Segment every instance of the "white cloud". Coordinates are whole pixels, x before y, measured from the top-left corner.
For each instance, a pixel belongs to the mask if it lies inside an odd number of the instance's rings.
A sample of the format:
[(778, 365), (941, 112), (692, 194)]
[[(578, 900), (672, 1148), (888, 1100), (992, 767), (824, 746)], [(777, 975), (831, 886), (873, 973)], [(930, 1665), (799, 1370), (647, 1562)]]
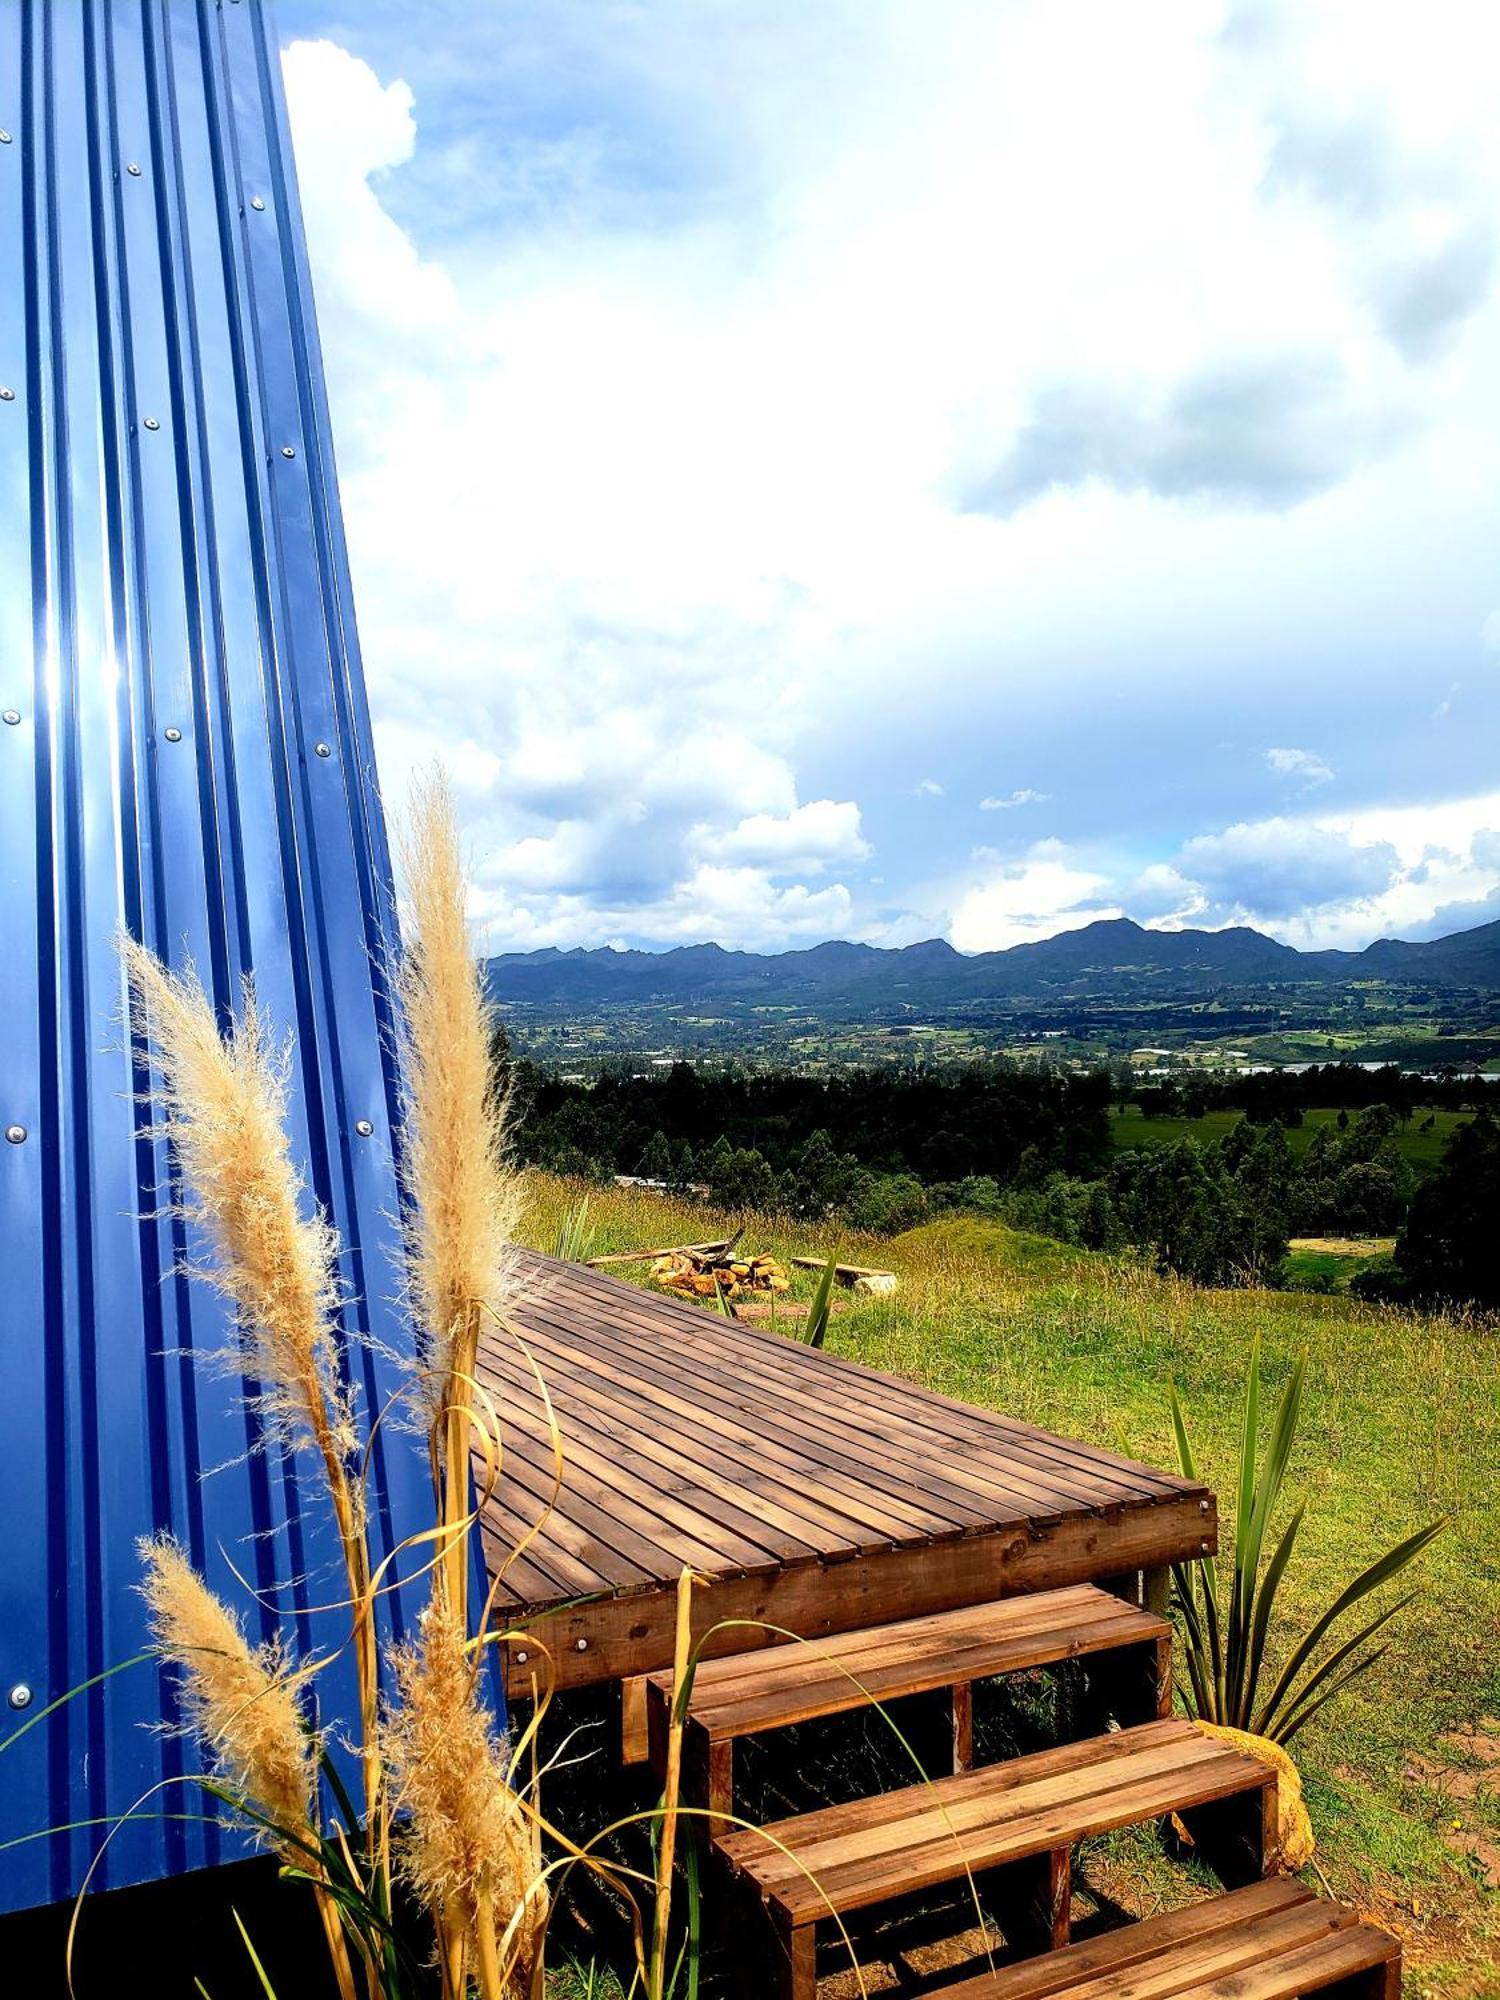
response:
[(1028, 788), (1021, 788), (1005, 796), (988, 795), (980, 800), (979, 809), (986, 812), (1003, 811), (1049, 802), (1052, 794)]
[[(856, 0), (770, 15), (773, 33), (669, 0), (621, 39), (568, 12), (591, 71), (561, 130), (534, 131), (516, 106), (472, 136), (467, 233), (410, 198), (446, 160), (421, 94), (328, 42), (292, 44), (285, 63), (382, 773), (394, 795), (409, 765), (441, 753), (454, 771), (496, 941), (679, 937), (690, 918), (727, 942), (880, 928), (867, 889), (826, 879), (860, 862), (867, 767), (911, 729), (910, 764), (955, 775), (979, 728), (1025, 730), (1052, 698), (1063, 741), (1129, 678), (1159, 715), (1236, 620), (1275, 616), (1311, 636), (1277, 668), (1292, 686), (1323, 665), (1310, 606), (1364, 602), (1372, 579), (1453, 543), (1489, 474), (1496, 313), (1488, 261), (1500, 153), (1487, 101), (1500, 32), (1489, 10), (1442, 0), (1421, 24), (1395, 0), (1349, 9), (1121, 9), (1103, 0), (946, 0), (938, 7)], [(888, 772), (880, 839), (894, 905), (922, 874), (946, 895), (940, 826)], [(1114, 811), (1126, 829), (1141, 772), (1127, 744)], [(1298, 504), (1295, 562), (1279, 521), (1231, 514)], [(1004, 522), (961, 511), (988, 480)], [(550, 13), (521, 6), (529, 35), (545, 46)], [(704, 59), (715, 34), (736, 36), (731, 63)], [(983, 810), (1043, 802), (1021, 790)]]
[(940, 782), (929, 777), (921, 779), (914, 788), (915, 795), (921, 797), (941, 797), (945, 795), (945, 788)]
[(1378, 936), (1421, 937), (1486, 922), (1496, 913), (1488, 906), (1500, 891), (1500, 793), (1432, 805), (1242, 823), (1186, 841), (1172, 862), (1147, 868), (1123, 898), (1132, 915), (1168, 927), (1248, 923), (1300, 948), (1361, 948)]
[(1309, 750), (1298, 748), (1268, 748), (1264, 754), (1265, 762), (1269, 770), (1277, 775), (1301, 780), (1306, 788), (1330, 781), (1335, 775), (1333, 768), (1324, 758)]
[(1040, 939), (1121, 913), (1119, 907), (1100, 905), (1099, 898), (1108, 885), (1106, 876), (1072, 866), (1059, 842), (1038, 842), (1022, 860), (1007, 864), (979, 849), (977, 857), (989, 864), (986, 874), (963, 892), (954, 910), (949, 933), (952, 943), (962, 951), (990, 951)]
[(759, 813), (744, 818), (734, 827), (718, 833), (707, 827), (696, 830), (692, 845), (708, 860), (719, 863), (745, 863), (762, 868), (773, 874), (818, 873), (831, 864), (863, 862), (872, 850), (861, 834), (859, 805), (825, 799), (811, 802), (782, 815)]

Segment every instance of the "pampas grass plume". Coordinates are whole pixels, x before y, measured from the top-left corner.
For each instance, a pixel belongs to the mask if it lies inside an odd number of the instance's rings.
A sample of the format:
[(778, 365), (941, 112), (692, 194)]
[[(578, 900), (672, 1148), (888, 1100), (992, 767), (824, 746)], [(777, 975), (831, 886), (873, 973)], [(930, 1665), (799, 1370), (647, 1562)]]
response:
[(175, 1152), (179, 1196), (185, 1213), (203, 1228), (216, 1254), (211, 1277), (235, 1310), (262, 1385), (258, 1406), (271, 1424), (289, 1435), (308, 1434), (326, 1456), (345, 1462), (356, 1445), (355, 1426), (338, 1370), (334, 1315), (341, 1294), (336, 1275), (337, 1238), (321, 1215), (309, 1212), (286, 1132), (287, 1075), (285, 1058), (273, 1049), (249, 984), (240, 1016), (222, 1033), (209, 997), (194, 972), (175, 974), (135, 940), (121, 938), (135, 1027), (142, 1039), (149, 1035), (162, 1082), (153, 1096)]
[(141, 1586), (156, 1647), (180, 1670), (185, 1717), (230, 1792), (272, 1822), (285, 1839), (257, 1827), (258, 1838), (307, 1865), (307, 1857), (294, 1842), (312, 1842), (315, 1744), (304, 1727), (297, 1699), (298, 1680), (277, 1641), (252, 1649), (237, 1618), (205, 1585), (174, 1540), (164, 1536), (139, 1543), (145, 1574)]
[(384, 1749), (395, 1813), (407, 1815), (400, 1837), (399, 1866), (415, 1893), (432, 1910), (453, 1913), (462, 1932), (466, 1962), (480, 1974), (519, 1908), (522, 1912), (506, 1949), (505, 1989), (516, 1994), (525, 1993), (545, 1927), (546, 1897), (539, 1884), (542, 1866), (536, 1820), (509, 1784), (502, 1746), (480, 1698), (472, 1660), (458, 1615), (439, 1593), (423, 1616), (420, 1642), (397, 1649), (392, 1658), (398, 1699), (387, 1715)]
[(414, 784), (400, 847), (406, 891), (405, 947), (396, 975), (402, 1017), (404, 1101), (402, 1170), (409, 1202), (408, 1265), (411, 1300), (433, 1401), (468, 1400), (448, 1379), (454, 1370), (472, 1372), (476, 1315), (480, 1301), (497, 1310), (505, 1286), (507, 1255), (520, 1215), (519, 1180), (505, 1158), (505, 1102), (491, 1063), (494, 1017), (466, 931), (465, 876), (452, 794), (445, 775), (436, 769)]

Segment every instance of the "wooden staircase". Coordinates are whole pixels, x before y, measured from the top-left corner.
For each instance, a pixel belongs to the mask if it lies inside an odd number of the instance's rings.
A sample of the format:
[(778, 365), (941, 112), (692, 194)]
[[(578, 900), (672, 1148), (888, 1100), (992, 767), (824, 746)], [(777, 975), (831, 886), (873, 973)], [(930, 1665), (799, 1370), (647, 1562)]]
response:
[[(1276, 1865), (1276, 1772), (1171, 1716), (1171, 1630), (1166, 1621), (1089, 1584), (858, 1631), (818, 1645), (785, 1645), (701, 1663), (688, 1700), (683, 1765), (685, 1797), (726, 1817), (736, 1809), (735, 1742), (816, 1718), (918, 1695), (946, 1695), (952, 1724), (953, 1773), (755, 1827), (722, 1825), (712, 1835), (726, 1893), (767, 1940), (769, 1986), (786, 2000), (814, 2000), (819, 1942), (922, 1893), (951, 1888), (997, 1912), (1012, 1963), (940, 1990), (955, 2000), (1292, 2000), (1313, 1992), (1350, 2000), (1398, 2000), (1400, 1945), (1338, 1906), (1270, 1876)], [(1086, 1837), (1175, 1814), (1230, 1892), (1184, 1911), (1071, 1944), (1072, 1850)], [(973, 1767), (972, 1691), (975, 1683), (1073, 1659), (1088, 1659), (1087, 1736), (996, 1764)], [(647, 1683), (647, 1724), (653, 1762), (663, 1765), (674, 1678), (658, 1673)]]

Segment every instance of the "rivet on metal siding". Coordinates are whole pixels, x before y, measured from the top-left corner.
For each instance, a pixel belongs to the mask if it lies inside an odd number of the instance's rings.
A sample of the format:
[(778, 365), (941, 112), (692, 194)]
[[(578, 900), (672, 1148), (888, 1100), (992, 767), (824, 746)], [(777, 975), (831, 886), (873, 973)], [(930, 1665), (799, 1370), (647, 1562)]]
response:
[(281, 450), (281, 454), (286, 460), (294, 459), (296, 455), (294, 447), (288, 446), (284, 446)]
[(27, 1129), (23, 1125), (12, 1123), (6, 1127), (5, 1137), (10, 1144), (19, 1145), (25, 1142), (28, 1136)]
[(153, 417), (148, 417), (144, 419), (144, 428), (153, 432), (159, 430), (160, 426), (159, 420)]
[(22, 718), (20, 712), (14, 709), (6, 709), (0, 718), (6, 725), (15, 726), (19, 724)]
[(362, 1118), (356, 1121), (354, 1129), (359, 1136), (366, 1138), (372, 1137), (374, 1130), (373, 1122), (368, 1119)]
[(332, 755), (331, 747), (328, 743), (320, 741), (315, 744), (315, 752), (318, 757), (326, 759)]
[(0, 401), (10, 402), (15, 400), (15, 391), (6, 385), (0, 388)]
[(266, 205), (264, 199), (258, 196), (251, 197), (250, 205), (253, 210), (258, 211), (264, 211)]
[(133, 177), (140, 177), (142, 173), (142, 168), (138, 163), (130, 162), (127, 166), (127, 173)]
[(164, 734), (167, 741), (173, 743), (182, 741), (182, 730), (178, 727), (172, 726), (165, 729)]
[(14, 1710), (24, 1710), (30, 1706), (34, 1698), (33, 1691), (29, 1685), (23, 1682), (18, 1682), (10, 1688), (8, 1695), (9, 1706)]
[(0, 144), (11, 144), (13, 136), (10, 131), (0, 128)]

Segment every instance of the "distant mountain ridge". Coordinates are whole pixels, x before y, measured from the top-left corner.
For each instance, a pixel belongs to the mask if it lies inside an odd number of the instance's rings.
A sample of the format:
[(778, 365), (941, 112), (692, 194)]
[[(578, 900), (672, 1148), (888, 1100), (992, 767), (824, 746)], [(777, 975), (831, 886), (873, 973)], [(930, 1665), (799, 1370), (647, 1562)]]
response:
[(1144, 990), (1161, 996), (1287, 983), (1328, 983), (1370, 978), (1445, 987), (1500, 986), (1500, 921), (1439, 939), (1417, 942), (1381, 938), (1361, 951), (1302, 952), (1249, 928), (1161, 931), (1122, 918), (1102, 919), (1044, 940), (967, 956), (939, 938), (895, 949), (837, 940), (778, 954), (755, 954), (708, 944), (679, 947), (660, 953), (604, 947), (503, 954), (487, 961), (490, 990), (498, 1002), (558, 1005), (728, 1003), (798, 1007), (859, 1004), (872, 1009), (929, 1009), (994, 1000), (1073, 998)]

